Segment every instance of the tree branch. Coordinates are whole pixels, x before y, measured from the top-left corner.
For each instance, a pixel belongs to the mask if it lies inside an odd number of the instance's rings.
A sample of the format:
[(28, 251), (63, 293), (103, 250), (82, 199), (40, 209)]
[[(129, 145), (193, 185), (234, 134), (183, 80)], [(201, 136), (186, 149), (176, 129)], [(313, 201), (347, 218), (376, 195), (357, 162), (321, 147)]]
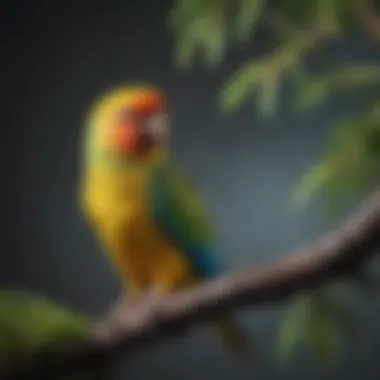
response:
[(263, 303), (276, 301), (316, 286), (322, 285), (338, 276), (355, 273), (375, 252), (376, 248), (380, 247), (380, 188), (372, 194), (355, 215), (344, 222), (340, 228), (317, 241), (313, 244), (302, 248), (267, 267), (255, 267), (247, 271), (235, 273), (175, 294), (162, 299), (148, 307), (146, 304), (136, 308), (126, 308), (122, 314), (122, 318), (116, 323), (112, 312), (94, 328), (93, 335), (85, 342), (80, 343), (76, 342), (60, 351), (47, 350), (14, 367), (6, 375), (17, 379), (32, 378), (31, 374), (36, 374), (35, 378), (46, 378), (54, 372), (76, 368), (88, 368), (122, 354), (128, 354), (147, 344), (165, 336), (178, 333), (190, 325), (208, 317), (213, 314), (246, 306), (256, 306)]
[(375, 43), (380, 44), (380, 17), (375, 8), (376, 8), (374, 4), (374, 0), (354, 0), (353, 3), (355, 12), (359, 20), (367, 33)]

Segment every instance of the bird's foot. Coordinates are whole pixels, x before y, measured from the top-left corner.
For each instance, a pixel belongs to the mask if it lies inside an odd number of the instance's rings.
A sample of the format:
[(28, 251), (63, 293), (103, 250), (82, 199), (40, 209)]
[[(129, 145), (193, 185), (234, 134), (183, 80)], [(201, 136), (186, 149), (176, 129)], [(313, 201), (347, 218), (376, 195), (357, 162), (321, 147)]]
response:
[(129, 316), (132, 316), (139, 312), (140, 308), (143, 298), (143, 294), (133, 293), (129, 293), (127, 294), (121, 294), (116, 301), (116, 303), (111, 313), (112, 317), (117, 324), (122, 323), (127, 317), (129, 320)]
[(137, 294), (133, 293), (132, 294), (128, 293), (129, 294), (121, 294), (116, 300), (114, 305), (109, 312), (106, 319), (102, 320), (94, 326), (94, 336), (100, 339), (105, 338), (105, 334), (109, 334), (111, 330), (110, 331), (110, 326), (113, 326), (116, 331), (119, 326), (127, 322), (126, 320), (130, 315), (134, 315), (135, 311), (138, 311), (138, 306), (141, 301), (141, 297)]
[(131, 293), (133, 294), (124, 295), (120, 296), (114, 308), (111, 312), (111, 316), (115, 324), (118, 325), (127, 323), (128, 324), (142, 323), (143, 320), (148, 317), (157, 306), (162, 297), (159, 292), (156, 288), (152, 288), (147, 291), (143, 293), (137, 294)]
[(151, 287), (141, 296), (140, 301), (139, 307), (142, 312), (149, 312), (157, 307), (157, 306), (164, 296), (162, 294), (157, 287)]

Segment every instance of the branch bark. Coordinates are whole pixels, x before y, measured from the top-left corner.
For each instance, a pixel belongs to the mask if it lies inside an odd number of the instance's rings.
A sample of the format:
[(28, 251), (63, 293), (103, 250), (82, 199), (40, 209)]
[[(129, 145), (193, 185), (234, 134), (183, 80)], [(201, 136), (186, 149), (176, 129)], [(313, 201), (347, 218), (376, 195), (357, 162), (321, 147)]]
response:
[(356, 214), (346, 220), (341, 227), (318, 240), (313, 244), (304, 247), (276, 262), (265, 267), (255, 267), (249, 270), (230, 274), (226, 276), (164, 298), (150, 305), (144, 304), (134, 309), (126, 308), (122, 314), (122, 318), (116, 323), (112, 312), (107, 316), (94, 328), (93, 335), (85, 342), (76, 342), (62, 350), (48, 350), (17, 365), (5, 375), (20, 379), (42, 378), (48, 378), (53, 373), (74, 368), (88, 368), (116, 357), (121, 354), (130, 354), (142, 346), (169, 335), (178, 333), (187, 327), (213, 314), (248, 306), (257, 306), (264, 303), (277, 301), (313, 287), (323, 285), (339, 276), (353, 273), (372, 256), (380, 246), (380, 189), (378, 189), (363, 204)]

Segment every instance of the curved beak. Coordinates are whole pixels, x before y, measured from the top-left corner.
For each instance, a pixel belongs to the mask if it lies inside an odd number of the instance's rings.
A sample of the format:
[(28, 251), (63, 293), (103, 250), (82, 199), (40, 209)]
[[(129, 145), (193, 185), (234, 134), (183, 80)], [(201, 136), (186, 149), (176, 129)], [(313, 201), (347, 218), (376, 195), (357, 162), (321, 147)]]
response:
[(159, 144), (165, 143), (169, 137), (169, 121), (167, 116), (163, 114), (157, 114), (152, 116), (147, 122), (147, 127), (144, 131), (154, 143)]
[(144, 154), (154, 147), (164, 144), (167, 141), (169, 132), (168, 121), (166, 115), (160, 114), (155, 114), (139, 122), (131, 120), (124, 120), (111, 127), (107, 132), (107, 146), (115, 152), (119, 154), (126, 155), (124, 154), (139, 155)]

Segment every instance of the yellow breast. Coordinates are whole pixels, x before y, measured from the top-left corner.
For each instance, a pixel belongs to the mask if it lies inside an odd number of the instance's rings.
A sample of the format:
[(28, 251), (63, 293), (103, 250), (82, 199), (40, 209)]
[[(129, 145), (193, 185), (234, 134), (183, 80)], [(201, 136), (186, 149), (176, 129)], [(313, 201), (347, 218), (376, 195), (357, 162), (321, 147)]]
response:
[(104, 248), (108, 252), (123, 278), (138, 291), (147, 284), (154, 282), (163, 284), (163, 287), (173, 287), (175, 283), (184, 283), (189, 272), (189, 265), (185, 257), (161, 234), (149, 212), (146, 200), (149, 177), (149, 169), (139, 168), (129, 168), (120, 173), (120, 169), (99, 166), (93, 168), (86, 173), (82, 187), (82, 205), (84, 212), (96, 231)]
[(82, 185), (82, 200), (85, 206), (99, 213), (114, 214), (121, 210), (120, 209), (140, 207), (146, 203), (146, 192), (149, 178), (149, 174), (147, 170), (130, 168), (122, 170), (117, 168), (109, 168), (99, 165), (89, 169), (85, 175)]

